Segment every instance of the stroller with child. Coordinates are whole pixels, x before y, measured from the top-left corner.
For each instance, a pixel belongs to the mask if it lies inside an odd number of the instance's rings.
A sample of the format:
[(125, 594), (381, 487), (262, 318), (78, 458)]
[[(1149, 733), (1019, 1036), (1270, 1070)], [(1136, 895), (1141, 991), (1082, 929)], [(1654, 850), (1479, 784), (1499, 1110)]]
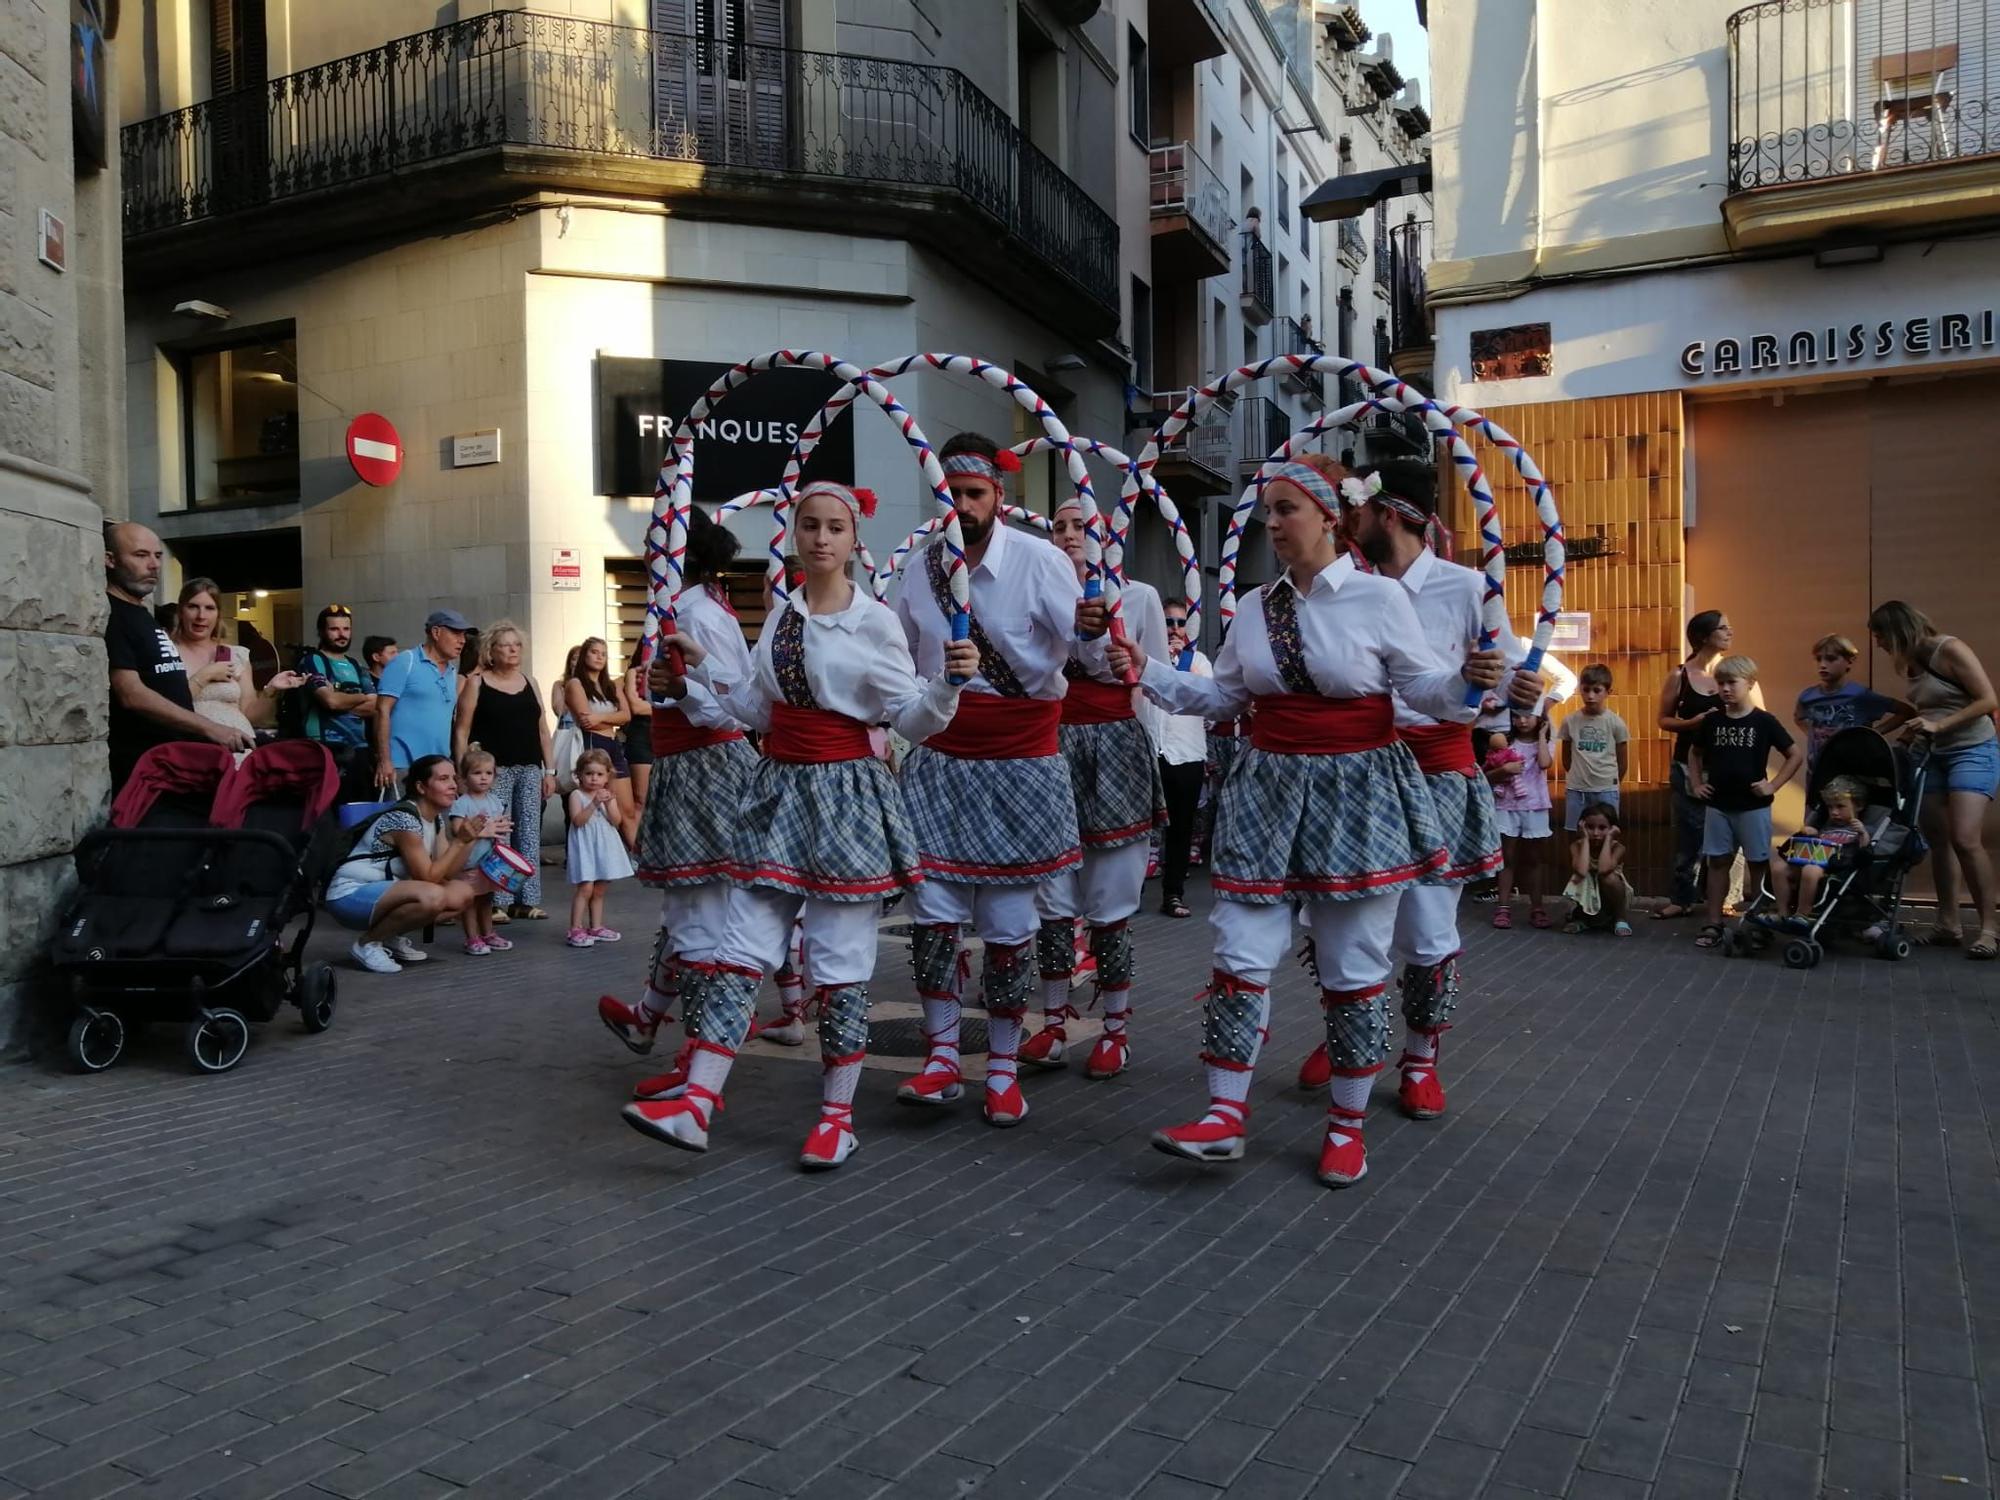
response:
[[(235, 1067), (248, 1047), (251, 1021), (268, 1022), (285, 1002), (298, 1007), (307, 1032), (323, 1032), (333, 1023), (335, 974), (327, 964), (304, 965), (302, 956), (312, 930), (319, 877), (336, 831), (328, 815), (340, 783), (332, 757), (316, 741), (284, 740), (256, 748), (239, 763), (227, 749), (198, 741), (157, 746), (145, 753), (113, 803), (110, 826), (90, 833), (75, 852), (80, 888), (61, 919), (52, 949), (53, 965), (69, 979), (76, 1010), (66, 1041), (70, 1061), (80, 1071), (97, 1072), (114, 1065), (124, 1051), (130, 1025), (147, 1021), (182, 1022), (186, 1056), (199, 1072), (216, 1073)], [(286, 929), (300, 916), (304, 919), (288, 943)]]
[[(1796, 969), (1811, 969), (1823, 959), (1826, 940), (1838, 934), (1859, 934), (1886, 960), (1907, 959), (1912, 945), (1899, 924), (1904, 881), (1929, 850), (1917, 827), (1928, 761), (1927, 751), (1901, 751), (1875, 730), (1863, 727), (1838, 731), (1822, 747), (1807, 786), (1807, 824), (1817, 827), (1825, 820), (1824, 794), (1828, 784), (1844, 777), (1861, 785), (1867, 794), (1859, 818), (1870, 839), (1864, 848), (1811, 848), (1800, 856), (1823, 864), (1825, 872), (1810, 911), (1790, 918), (1779, 916), (1768, 877), (1735, 926), (1727, 950), (1732, 956), (1754, 952), (1782, 938), (1784, 964)], [(1774, 860), (1788, 857), (1782, 847), (1773, 851)]]

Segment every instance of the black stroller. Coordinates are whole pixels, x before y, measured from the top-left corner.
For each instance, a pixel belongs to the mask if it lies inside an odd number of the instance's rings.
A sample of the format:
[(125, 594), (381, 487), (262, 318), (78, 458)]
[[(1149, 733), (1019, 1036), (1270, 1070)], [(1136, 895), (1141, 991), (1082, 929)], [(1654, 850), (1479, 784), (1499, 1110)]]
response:
[[(1861, 819), (1870, 839), (1865, 850), (1841, 849), (1833, 853), (1810, 914), (1782, 921), (1774, 910), (1775, 898), (1767, 878), (1731, 934), (1729, 953), (1742, 954), (1761, 949), (1775, 939), (1784, 940), (1783, 957), (1787, 967), (1808, 969), (1820, 963), (1827, 939), (1841, 932), (1860, 933), (1873, 943), (1878, 956), (1892, 960), (1908, 958), (1912, 945), (1898, 923), (1905, 878), (1929, 850), (1917, 827), (1928, 762), (1928, 753), (1900, 751), (1872, 728), (1839, 730), (1822, 747), (1807, 787), (1808, 821), (1815, 825), (1824, 815), (1823, 792), (1827, 783), (1842, 776), (1861, 783), (1868, 791)], [(1785, 857), (1774, 848), (1773, 859)]]
[[(336, 834), (329, 815), (339, 777), (328, 751), (313, 741), (287, 740), (259, 747), (240, 762), (219, 746), (195, 742), (158, 746), (145, 754), (112, 806), (111, 826), (90, 833), (75, 852), (81, 889), (65, 911), (52, 947), (53, 965), (68, 977), (77, 1011), (66, 1038), (69, 1059), (79, 1071), (100, 1072), (122, 1056), (130, 1023), (183, 1021), (185, 1053), (196, 1070), (213, 1074), (235, 1067), (248, 1048), (251, 1021), (268, 1022), (287, 1001), (297, 1006), (309, 1033), (327, 1030), (335, 1010), (335, 975), (330, 966), (301, 961), (314, 921), (318, 871)], [(301, 915), (304, 920), (288, 944), (285, 930)]]

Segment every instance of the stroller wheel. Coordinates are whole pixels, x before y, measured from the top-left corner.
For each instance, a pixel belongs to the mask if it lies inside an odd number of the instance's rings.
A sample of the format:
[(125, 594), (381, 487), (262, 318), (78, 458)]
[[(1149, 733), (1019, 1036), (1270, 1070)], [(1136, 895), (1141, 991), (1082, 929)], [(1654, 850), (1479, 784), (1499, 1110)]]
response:
[(1793, 939), (1786, 944), (1783, 957), (1786, 967), (1797, 969), (1809, 969), (1817, 964), (1821, 955), (1821, 951), (1818, 944), (1806, 939)]
[(306, 1032), (318, 1034), (328, 1029), (333, 1021), (336, 1003), (336, 974), (329, 964), (319, 963), (305, 969), (296, 988), (295, 998)]
[(89, 1010), (75, 1017), (67, 1036), (67, 1052), (73, 1067), (79, 1072), (90, 1073), (101, 1071), (115, 1064), (122, 1055), (126, 1040), (126, 1032), (122, 1020), (109, 1010)]
[(250, 1037), (249, 1024), (243, 1015), (232, 1009), (220, 1008), (203, 1012), (187, 1025), (184, 1041), (185, 1050), (194, 1068), (199, 1072), (218, 1073), (229, 1070), (238, 1064), (246, 1051)]
[(1882, 958), (1892, 961), (1902, 961), (1910, 956), (1912, 949), (1911, 941), (1898, 929), (1892, 928), (1884, 931), (1877, 943), (1877, 951)]

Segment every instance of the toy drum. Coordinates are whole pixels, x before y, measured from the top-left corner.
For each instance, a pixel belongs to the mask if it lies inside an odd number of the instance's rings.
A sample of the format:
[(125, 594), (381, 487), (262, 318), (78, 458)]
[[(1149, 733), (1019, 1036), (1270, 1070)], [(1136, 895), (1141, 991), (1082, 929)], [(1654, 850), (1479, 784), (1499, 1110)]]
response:
[(495, 844), (479, 862), (477, 872), (500, 894), (518, 897), (535, 868), (526, 857), (507, 845)]
[(1824, 868), (1830, 864), (1836, 852), (1837, 844), (1817, 837), (1795, 836), (1789, 842), (1788, 861), (1792, 866)]

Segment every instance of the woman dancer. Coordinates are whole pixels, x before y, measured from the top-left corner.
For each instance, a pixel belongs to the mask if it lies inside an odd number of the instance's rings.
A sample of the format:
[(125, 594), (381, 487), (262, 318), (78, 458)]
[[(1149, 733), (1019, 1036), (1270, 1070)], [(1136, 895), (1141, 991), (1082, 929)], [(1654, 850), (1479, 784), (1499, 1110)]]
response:
[(1155, 1133), (1157, 1149), (1198, 1160), (1234, 1160), (1244, 1153), (1249, 1083), (1268, 1023), (1270, 977), (1289, 949), (1293, 901), (1304, 901), (1315, 943), (1334, 1078), (1318, 1178), (1329, 1186), (1348, 1186), (1366, 1173), (1362, 1127), (1373, 1078), (1385, 1064), (1389, 1034), (1386, 993), (1398, 893), (1447, 862), (1444, 841), (1423, 775), (1409, 749), (1397, 740), (1391, 689), (1414, 709), (1441, 721), (1470, 722), (1464, 687), (1494, 688), (1503, 676), (1499, 651), (1471, 651), (1455, 671), (1431, 653), (1403, 586), (1392, 579), (1335, 566), (1339, 466), (1311, 454), (1282, 466), (1265, 490), (1268, 535), (1286, 573), (1245, 600), (1209, 680), (1177, 672), (1126, 644), (1111, 653), (1142, 664), (1144, 689), (1166, 711), (1232, 719), (1254, 706), (1249, 746), (1221, 790), (1213, 851), (1215, 970), (1205, 1012), (1205, 1050), (1212, 1104), (1199, 1120)]
[[(751, 672), (749, 649), (720, 578), (740, 545), (733, 534), (691, 506), (688, 524), (684, 584), (675, 615), (682, 651), (692, 642), (703, 661), (708, 692), (679, 702), (653, 694), (652, 737), (655, 761), (640, 829), (637, 863), (639, 880), (662, 891), (660, 925), (641, 1002), (635, 1007), (607, 994), (599, 999), (599, 1017), (635, 1054), (651, 1053), (660, 1023), (680, 1011), (688, 1032), (673, 1069), (638, 1083), (633, 1094), (641, 1100), (675, 1096), (686, 1083), (685, 1064), (692, 1052), (699, 1008), (693, 993), (721, 938), (728, 891), (728, 864), (737, 809), (757, 760), (738, 722), (718, 706)], [(654, 655), (655, 684), (669, 675), (663, 649)]]
[[(626, 1105), (622, 1116), (637, 1130), (685, 1150), (706, 1151), (710, 1121), (737, 1050), (748, 1035), (762, 977), (786, 961), (794, 919), (802, 916), (805, 969), (815, 986), (824, 1074), (822, 1111), (800, 1154), (805, 1169), (836, 1168), (857, 1149), (851, 1106), (866, 1049), (868, 985), (875, 963), (881, 897), (920, 881), (919, 855), (896, 781), (872, 751), (868, 729), (886, 721), (908, 740), (921, 741), (949, 724), (960, 696), (949, 675), (970, 678), (978, 668), (977, 648), (958, 642), (946, 652), (948, 670), (926, 683), (918, 680), (896, 616), (847, 577), (860, 519), (874, 511), (873, 493), (822, 480), (799, 492), (795, 537), (806, 572), (804, 585), (778, 604), (759, 640), (752, 671), (727, 697), (727, 711), (763, 736), (763, 756), (734, 815), (735, 840), (724, 934), (702, 989), (698, 1037), (680, 1098)], [(689, 670), (669, 691), (685, 704), (714, 704), (699, 642), (677, 639)]]

